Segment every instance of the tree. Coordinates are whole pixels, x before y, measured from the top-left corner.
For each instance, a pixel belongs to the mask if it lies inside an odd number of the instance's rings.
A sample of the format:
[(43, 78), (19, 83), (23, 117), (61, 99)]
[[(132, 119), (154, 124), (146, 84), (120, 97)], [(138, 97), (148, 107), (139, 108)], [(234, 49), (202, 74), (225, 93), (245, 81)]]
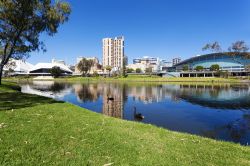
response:
[(62, 72), (60, 68), (61, 67), (55, 66), (51, 68), (53, 69), (50, 70), (51, 75), (55, 78), (59, 78), (57, 77), (61, 76)]
[(204, 51), (208, 50), (214, 52), (221, 52), (222, 49), (221, 48), (220, 44), (217, 42), (213, 42), (215, 43), (209, 43), (205, 45), (202, 49)]
[(231, 44), (233, 45), (228, 48), (229, 52), (239, 52), (237, 53), (242, 52), (246, 52), (250, 49), (249, 48), (246, 44), (245, 41), (236, 41), (236, 42)]
[(84, 76), (89, 72), (94, 63), (92, 60), (88, 60), (85, 58), (84, 58), (77, 64), (77, 68), (82, 74)]
[(204, 69), (204, 67), (202, 66), (196, 66), (195, 69), (197, 71), (203, 71)]
[(93, 77), (99, 77), (99, 75), (97, 71), (94, 71), (93, 73)]
[(189, 70), (189, 66), (188, 65), (184, 65), (183, 67), (183, 71), (188, 71)]
[(41, 50), (45, 51), (45, 48), (43, 42), (39, 40), (40, 34), (46, 32), (49, 36), (53, 36), (56, 33), (59, 26), (63, 23), (67, 21), (71, 10), (69, 4), (65, 2), (56, 1), (55, 3), (52, 3), (51, 0), (1, 0), (0, 3), (0, 85), (2, 76), (3, 68), (8, 62), (10, 58), (17, 59), (22, 59), (28, 56), (30, 52), (37, 50)]
[(212, 66), (211, 64), (210, 71), (219, 71), (220, 70), (220, 66), (217, 64), (213, 64)]
[(143, 71), (139, 68), (136, 68), (136, 73), (141, 73)]
[(110, 73), (112, 69), (112, 67), (110, 66), (106, 66), (105, 68), (108, 72), (109, 70), (109, 76), (110, 78)]
[(127, 71), (127, 73), (131, 73), (135, 70), (132, 68), (128, 68)]
[(150, 73), (151, 75), (152, 71), (152, 67), (148, 67), (150, 68), (146, 68), (145, 71), (146, 73)]

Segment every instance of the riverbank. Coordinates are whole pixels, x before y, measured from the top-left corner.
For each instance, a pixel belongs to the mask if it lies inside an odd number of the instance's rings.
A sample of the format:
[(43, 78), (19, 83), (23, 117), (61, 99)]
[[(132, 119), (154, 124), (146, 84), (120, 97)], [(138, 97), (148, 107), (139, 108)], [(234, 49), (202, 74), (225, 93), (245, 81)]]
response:
[(228, 142), (223, 142), (183, 133), (173, 132), (150, 125), (126, 121), (101, 115), (73, 105), (68, 103), (60, 102), (47, 98), (34, 95), (20, 93), (14, 84), (5, 83), (0, 88), (0, 154), (1, 152), (0, 161), (1, 165), (35, 165), (39, 164), (44, 165), (102, 165), (106, 164), (115, 165), (250, 165), (250, 147), (242, 146)]
[[(91, 82), (89, 81), (96, 82), (178, 82), (203, 83), (250, 83), (250, 80), (247, 78), (243, 78), (231, 77), (227, 78), (207, 77), (178, 77), (166, 78), (157, 76), (143, 75), (130, 75), (126, 77), (100, 77), (102, 76), (96, 77), (77, 77), (73, 76), (57, 78), (53, 79), (55, 81), (79, 82)], [(11, 78), (6, 78), (3, 80), (12, 81), (17, 81), (15, 82), (22, 81), (32, 81), (34, 77), (9, 77)], [(41, 81), (46, 81), (46, 79), (41, 79)], [(40, 79), (36, 79), (36, 81), (38, 80)]]

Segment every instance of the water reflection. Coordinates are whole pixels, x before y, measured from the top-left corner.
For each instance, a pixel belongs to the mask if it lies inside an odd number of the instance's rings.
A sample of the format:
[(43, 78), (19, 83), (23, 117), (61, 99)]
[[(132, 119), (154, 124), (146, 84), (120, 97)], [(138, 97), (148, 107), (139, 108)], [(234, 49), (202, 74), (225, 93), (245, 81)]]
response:
[(183, 85), (179, 84), (132, 84), (110, 83), (90, 83), (82, 84), (58, 83), (49, 81), (43, 82), (35, 81), (31, 83), (22, 85), (23, 92), (36, 94), (54, 98), (59, 100), (63, 100), (106, 115), (118, 118), (149, 123), (172, 130), (196, 134), (216, 139), (220, 139), (237, 142), (245, 145), (250, 143), (250, 89), (249, 85), (233, 85), (229, 84), (217, 85), (201, 85), (187, 84)]

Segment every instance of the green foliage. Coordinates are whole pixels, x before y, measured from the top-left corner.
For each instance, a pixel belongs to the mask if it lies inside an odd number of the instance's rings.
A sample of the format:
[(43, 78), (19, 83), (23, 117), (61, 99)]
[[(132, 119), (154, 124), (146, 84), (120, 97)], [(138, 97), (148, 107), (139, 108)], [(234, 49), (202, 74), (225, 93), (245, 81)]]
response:
[(77, 65), (77, 69), (85, 76), (90, 70), (94, 63), (92, 60), (88, 60), (85, 58), (83, 58)]
[(97, 71), (94, 71), (93, 73), (93, 77), (99, 77), (99, 75)]
[(39, 39), (41, 33), (46, 33), (51, 36), (58, 32), (56, 31), (61, 24), (68, 20), (68, 18), (71, 12), (71, 9), (68, 3), (59, 1), (53, 3), (49, 0), (0, 0), (0, 42), (1, 57), (0, 64), (0, 80), (1, 82), (2, 70), (3, 66), (8, 63), (10, 58), (21, 59), (28, 55), (31, 52), (37, 50), (45, 50), (44, 44)]
[(203, 71), (204, 69), (204, 67), (202, 66), (196, 66), (195, 69), (197, 71)]
[(245, 41), (235, 41), (237, 42), (231, 44), (233, 45), (227, 49), (230, 51), (231, 53), (231, 51), (236, 52), (245, 52), (249, 50), (249, 48), (246, 44)]
[(141, 73), (143, 71), (139, 68), (136, 68), (136, 73)]
[(183, 71), (188, 71), (189, 70), (189, 66), (188, 65), (184, 65), (183, 67)]
[(110, 66), (106, 66), (105, 69), (109, 72), (109, 76), (110, 78), (110, 73), (112, 69), (112, 67)]
[(209, 50), (213, 52), (220, 52), (222, 50), (220, 44), (217, 42), (213, 42), (215, 43), (209, 43), (205, 45), (202, 49), (204, 51)]
[(250, 72), (250, 65), (247, 65), (245, 68), (246, 71)]
[(54, 66), (50, 71), (51, 75), (55, 78), (57, 78), (62, 75), (62, 71), (61, 71), (60, 67)]
[(127, 71), (127, 73), (133, 73), (134, 69), (132, 68), (128, 68)]
[(217, 64), (213, 64), (212, 66), (211, 64), (210, 71), (219, 71), (220, 70), (220, 66)]

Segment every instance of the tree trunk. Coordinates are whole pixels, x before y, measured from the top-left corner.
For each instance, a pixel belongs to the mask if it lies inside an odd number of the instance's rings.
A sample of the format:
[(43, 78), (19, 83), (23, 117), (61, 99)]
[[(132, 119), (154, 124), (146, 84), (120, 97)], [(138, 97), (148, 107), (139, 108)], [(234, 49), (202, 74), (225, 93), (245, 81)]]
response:
[(2, 82), (3, 67), (2, 64), (1, 66), (0, 64), (0, 86)]

